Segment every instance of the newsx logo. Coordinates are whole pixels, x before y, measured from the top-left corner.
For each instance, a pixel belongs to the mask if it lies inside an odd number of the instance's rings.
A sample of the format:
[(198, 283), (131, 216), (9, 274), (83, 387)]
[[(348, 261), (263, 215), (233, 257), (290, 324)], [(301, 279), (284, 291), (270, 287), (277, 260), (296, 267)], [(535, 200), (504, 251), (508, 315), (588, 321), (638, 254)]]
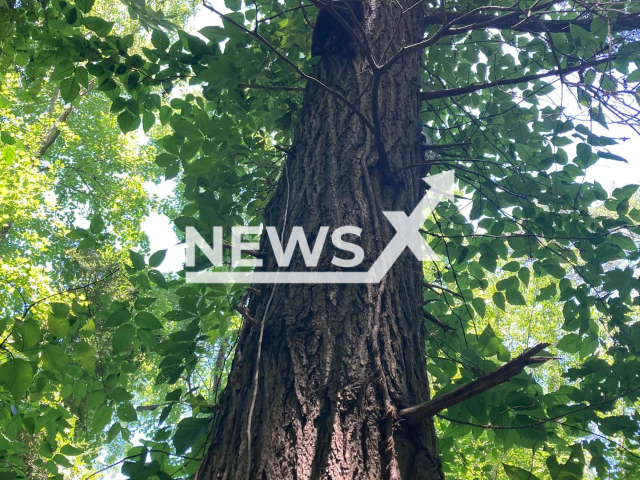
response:
[[(217, 272), (203, 271), (186, 273), (186, 283), (245, 283), (249, 284), (272, 283), (379, 283), (405, 249), (409, 248), (420, 261), (437, 261), (438, 257), (421, 235), (420, 230), (427, 218), (444, 198), (453, 201), (454, 172), (451, 170), (423, 178), (430, 188), (409, 216), (401, 211), (382, 212), (397, 232), (367, 272), (340, 271), (311, 271), (293, 272), (280, 270), (289, 266), (295, 250), (299, 246), (306, 267), (312, 268), (317, 266), (329, 231), (328, 225), (320, 227), (313, 248), (309, 246), (303, 227), (293, 226), (288, 243), (284, 246), (275, 227), (269, 226), (265, 227), (279, 269), (271, 272), (251, 271), (241, 272), (235, 271)], [(194, 227), (186, 227), (186, 267), (194, 267), (197, 246), (214, 266), (223, 266), (223, 228), (216, 225), (213, 229), (213, 246), (209, 245)], [(231, 243), (231, 263), (233, 267), (261, 267), (264, 261), (259, 258), (247, 259), (242, 257), (242, 251), (259, 249), (259, 244), (254, 242), (242, 242), (242, 236), (262, 233), (262, 227), (237, 226), (232, 228)], [(340, 226), (331, 234), (331, 241), (336, 248), (350, 253), (354, 256), (348, 260), (334, 256), (330, 263), (342, 268), (352, 268), (361, 264), (365, 257), (365, 251), (358, 245), (345, 241), (342, 237), (348, 234), (360, 236), (362, 230), (355, 226)]]

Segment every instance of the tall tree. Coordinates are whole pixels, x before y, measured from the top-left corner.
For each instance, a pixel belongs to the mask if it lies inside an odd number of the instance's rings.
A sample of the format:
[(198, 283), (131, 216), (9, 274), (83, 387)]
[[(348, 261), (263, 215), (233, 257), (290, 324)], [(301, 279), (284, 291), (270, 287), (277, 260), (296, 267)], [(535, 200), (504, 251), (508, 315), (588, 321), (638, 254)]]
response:
[[(104, 329), (112, 328), (114, 358), (140, 353), (138, 341), (158, 355), (158, 384), (190, 383), (204, 350), (220, 352), (225, 329), (235, 304), (243, 319), (226, 388), (214, 406), (188, 397), (195, 416), (213, 412), (213, 421), (187, 417), (177, 424), (171, 455), (186, 462), (167, 470), (153, 446), (166, 440), (165, 430), (123, 460), (123, 472), (133, 478), (196, 473), (189, 461), (202, 460), (196, 476), (201, 480), (224, 478), (443, 478), (446, 471), (462, 477), (451, 457), (459, 437), (488, 438), (501, 452), (479, 447), (499, 464), (508, 450), (531, 451), (530, 464), (504, 463), (500, 472), (510, 478), (582, 478), (594, 470), (599, 477), (625, 478), (638, 470), (636, 405), (640, 396), (638, 323), (633, 320), (639, 297), (637, 232), (640, 213), (629, 201), (638, 186), (619, 187), (610, 196), (598, 182), (584, 182), (585, 170), (600, 159), (624, 160), (606, 149), (618, 141), (604, 129), (619, 122), (637, 130), (640, 51), (637, 38), (640, 4), (637, 0), (609, 3), (573, 1), (416, 2), (404, 1), (246, 3), (225, 0), (225, 7), (204, 3), (223, 23), (190, 35), (138, 0), (126, 0), (131, 15), (152, 32), (142, 48), (84, 1), (35, 5), (32, 15), (65, 29), (65, 36), (31, 30), (13, 43), (35, 45), (33, 58), (12, 51), (27, 76), (40, 69), (58, 84), (65, 101), (74, 102), (93, 76), (96, 91), (105, 93), (122, 132), (150, 131), (158, 119), (164, 129), (156, 144), (165, 151), (155, 158), (167, 178), (180, 178), (184, 207), (174, 222), (179, 231), (193, 225), (210, 241), (212, 226), (230, 226), (247, 220), (275, 226), (285, 240), (295, 226), (303, 226), (311, 242), (321, 226), (356, 225), (367, 256), (362, 268), (369, 267), (395, 234), (383, 211), (412, 211), (424, 193), (423, 176), (454, 170), (457, 180), (456, 201), (441, 203), (421, 231), (442, 261), (422, 265), (407, 251), (378, 285), (256, 285), (250, 288), (170, 284), (137, 253), (126, 270), (134, 286), (146, 292), (151, 280), (174, 291), (180, 307), (165, 314), (166, 321), (131, 311), (148, 308), (146, 302), (112, 302)], [(559, 359), (548, 344), (531, 342), (512, 353), (496, 334), (488, 314), (527, 304), (526, 286), (544, 282), (536, 301), (556, 298), (562, 303), (563, 335), (552, 349), (580, 357), (580, 367), (569, 365), (557, 390), (526, 369)], [(99, 438), (110, 423), (115, 407), (122, 423), (137, 418), (129, 402), (103, 396), (96, 406), (91, 439)], [(257, 251), (268, 271), (278, 269), (266, 236)], [(317, 269), (331, 269), (332, 248), (325, 247)], [(184, 396), (178, 388), (165, 396), (169, 408)], [(297, 252), (288, 269), (305, 268)], [(428, 368), (440, 388), (430, 393)], [(19, 6), (4, 7), (24, 21)], [(0, 380), (7, 389), (15, 387), (5, 374)], [(30, 392), (21, 384), (15, 400)], [(41, 366), (33, 357), (29, 375)], [(592, 209), (600, 201), (609, 214)], [(211, 268), (200, 256), (199, 269)]]
[[(431, 165), (473, 165), (469, 170), (474, 202), (473, 219), (488, 211), (501, 218), (498, 235), (506, 228), (500, 189), (525, 208), (532, 208), (548, 185), (535, 187), (518, 160), (531, 152), (485, 128), (463, 129), (457, 119), (444, 121), (432, 137), (445, 145), (424, 145), (422, 129), (443, 115), (467, 114), (472, 122), (483, 125), (484, 115), (475, 118), (460, 106), (462, 96), (498, 87), (531, 83), (538, 89), (546, 87), (539, 79), (586, 71), (613, 62), (619, 31), (633, 29), (637, 15), (617, 12), (616, 18), (605, 18), (600, 6), (556, 2), (517, 4), (435, 6), (420, 2), (366, 2), (355, 9), (355, 3), (311, 2), (321, 10), (314, 32), (315, 50), (323, 53), (311, 76), (299, 72), (308, 82), (279, 185), (266, 209), (265, 224), (276, 226), (286, 239), (294, 226), (303, 226), (306, 232), (316, 232), (323, 224), (359, 226), (370, 265), (394, 234), (381, 211), (412, 211), (425, 187), (420, 181)], [(407, 408), (430, 400), (425, 364), (425, 335), (423, 321), (423, 271), (408, 251), (378, 285), (290, 285), (262, 288), (259, 296), (251, 296), (245, 329), (241, 333), (228, 387), (222, 399), (198, 478), (406, 478), (443, 479), (431, 416), (461, 400), (460, 390), (414, 421)], [(478, 48), (495, 62), (488, 75), (480, 63), (475, 74), (469, 69), (477, 56), (476, 43), (508, 42), (515, 37), (521, 47), (520, 63), (499, 47)], [(509, 119), (507, 106), (517, 109), (517, 104), (498, 95), (474, 106)], [(214, 8), (208, 7), (245, 32), (249, 39), (264, 44), (284, 62), (294, 65), (256, 30), (246, 29)], [(537, 110), (528, 120), (506, 128), (525, 143), (545, 140), (530, 138), (529, 121), (537, 122)], [(497, 249), (480, 244), (481, 265), (492, 271)], [(486, 150), (518, 170), (516, 175), (493, 169)], [(563, 36), (568, 32), (576, 46), (558, 51), (553, 39)], [(443, 155), (425, 156), (425, 150), (448, 153), (454, 150), (474, 158), (445, 159)], [(525, 239), (539, 239), (534, 232), (514, 219), (514, 226)], [(450, 88), (454, 64), (467, 80)], [(484, 150), (479, 135), (499, 144)], [(468, 256), (454, 243), (459, 263)], [(486, 387), (494, 387), (505, 379), (490, 378)], [(318, 267), (329, 269), (330, 251)], [(290, 269), (305, 268), (300, 258)], [(421, 100), (430, 104), (422, 117)], [(277, 265), (271, 260), (265, 268), (276, 271)], [(517, 289), (510, 303), (520, 303)], [(454, 262), (446, 244), (444, 253)], [(601, 42), (594, 33), (601, 27)], [(488, 179), (498, 174), (503, 182)], [(508, 30), (490, 34), (487, 29)], [(441, 130), (449, 123), (453, 131)], [(580, 43), (593, 45), (580, 50)], [(269, 250), (263, 238), (262, 251)], [(459, 54), (468, 61), (454, 60)]]
[[(199, 478), (255, 478), (265, 474), (273, 478), (441, 478), (432, 422), (397, 429), (397, 410), (429, 399), (424, 350), (425, 341), (422, 314), (422, 267), (411, 254), (405, 255), (379, 285), (286, 285), (261, 288), (260, 297), (251, 297), (249, 314), (261, 322), (257, 325), (247, 324), (240, 338), (228, 388), (221, 404), (209, 452), (203, 463)], [(400, 169), (422, 161), (420, 102), (421, 51), (415, 50), (372, 76), (359, 73), (371, 67), (366, 60), (380, 59), (388, 43), (392, 52), (422, 40), (427, 23), (423, 5), (417, 5), (415, 14), (403, 16), (394, 38), (398, 4), (366, 5), (367, 16), (362, 28), (364, 44), (332, 45), (334, 38), (316, 39), (328, 43), (308, 85), (280, 182), (266, 210), (265, 221), (288, 238), (293, 226), (302, 226), (311, 239), (322, 225), (353, 225), (362, 229), (362, 246), (368, 254), (368, 268), (394, 234), (381, 211), (412, 211), (424, 190), (420, 168)], [(318, 268), (329, 269), (332, 252), (326, 250)], [(305, 268), (300, 258), (291, 265), (293, 271)], [(342, 28), (334, 17), (327, 17), (336, 30)], [(380, 150), (392, 146), (382, 159)], [(265, 268), (276, 270), (273, 260)], [(345, 23), (354, 25), (345, 13)]]

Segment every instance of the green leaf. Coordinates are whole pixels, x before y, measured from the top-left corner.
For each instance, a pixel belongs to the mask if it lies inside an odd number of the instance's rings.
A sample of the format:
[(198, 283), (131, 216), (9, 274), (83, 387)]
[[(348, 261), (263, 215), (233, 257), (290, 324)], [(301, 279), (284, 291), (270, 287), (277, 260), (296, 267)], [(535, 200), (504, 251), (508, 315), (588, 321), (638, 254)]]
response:
[(631, 83), (640, 82), (640, 68), (636, 68), (633, 72), (626, 77), (626, 82)]
[(157, 285), (162, 288), (166, 288), (167, 287), (167, 283), (165, 278), (164, 275), (160, 272), (156, 270), (151, 270), (147, 273), (150, 280), (151, 280)]
[(125, 323), (132, 318), (131, 313), (125, 308), (119, 308), (112, 313), (105, 322), (104, 326), (108, 328), (112, 328), (117, 327)]
[(70, 308), (68, 304), (57, 302), (55, 302), (50, 305), (51, 306), (51, 310), (54, 316), (61, 317), (61, 318), (66, 317), (68, 316), (70, 312)]
[(539, 480), (539, 478), (530, 472), (514, 466), (509, 465), (502, 463), (503, 467), (506, 474), (510, 479), (515, 480)]
[(590, 31), (597, 37), (601, 39), (605, 39), (608, 34), (608, 24), (607, 20), (597, 15), (591, 23), (590, 27)]
[(75, 4), (83, 13), (87, 14), (92, 8), (95, 2), (95, 0), (75, 0)]
[(120, 112), (126, 108), (127, 102), (125, 98), (121, 97), (118, 97), (114, 99), (110, 108), (110, 112), (112, 113), (116, 113)]
[(55, 463), (65, 468), (72, 468), (73, 466), (64, 455), (56, 454), (52, 459)]
[(502, 268), (503, 271), (512, 272), (517, 272), (520, 268), (521, 264), (517, 261), (511, 261), (504, 265)]
[(235, 12), (237, 12), (241, 10), (242, 4), (242, 0), (224, 0), (224, 3), (226, 7)]
[(539, 302), (547, 300), (556, 296), (557, 292), (556, 284), (555, 283), (551, 283), (551, 284), (547, 286), (542, 288), (540, 293), (536, 298), (536, 302)]
[(497, 282), (496, 285), (497, 290), (502, 291), (509, 289), (515, 288), (517, 289), (519, 282), (516, 276), (511, 276)]
[(607, 74), (603, 74), (602, 77), (601, 88), (606, 91), (609, 92), (616, 92), (617, 90), (617, 83), (616, 79), (612, 76)]
[(162, 329), (163, 325), (159, 321), (156, 316), (148, 312), (141, 312), (136, 315), (135, 320), (136, 325), (141, 328), (146, 328), (151, 330)]
[(75, 67), (73, 63), (66, 59), (65, 61), (58, 63), (50, 77), (50, 80), (56, 82), (60, 81), (68, 77), (74, 73)]
[(514, 305), (526, 305), (526, 301), (524, 297), (520, 291), (515, 289), (511, 288), (505, 291), (505, 297), (509, 304)]
[(158, 342), (155, 334), (151, 330), (143, 328), (139, 328), (137, 332), (138, 339), (140, 340), (141, 344), (148, 348), (149, 350), (153, 350), (156, 346)]
[(479, 262), (482, 267), (491, 272), (495, 272), (497, 265), (497, 257), (495, 254), (487, 253), (480, 256)]
[(500, 292), (495, 292), (492, 297), (493, 301), (494, 304), (499, 308), (504, 311), (506, 311), (505, 302), (505, 296)]
[(7, 389), (12, 395), (16, 403), (20, 402), (26, 394), (33, 379), (34, 375), (33, 370), (30, 363), (20, 358), (13, 358), (0, 365), (0, 381), (5, 385)]
[(111, 90), (115, 90), (118, 86), (118, 85), (112, 78), (108, 78), (104, 80), (98, 86), (98, 90), (102, 92), (110, 92)]
[(496, 336), (490, 325), (487, 326), (479, 337), (478, 342), (479, 353), (484, 357), (489, 357), (493, 356), (497, 354), (499, 350), (500, 342)]
[(53, 315), (49, 315), (48, 320), (48, 330), (50, 335), (58, 339), (65, 338), (70, 333), (71, 327), (67, 319), (65, 318), (60, 318)]
[(13, 145), (15, 144), (15, 140), (12, 135), (9, 132), (3, 131), (0, 134), (0, 140), (4, 143), (8, 145)]
[[(12, 336), (14, 340), (14, 345), (18, 350), (23, 351), (30, 349), (38, 344), (43, 336), (38, 322), (32, 318), (30, 318), (23, 322), (16, 321), (13, 326), (12, 331)], [(4, 330), (4, 326), (6, 326), (6, 319), (5, 324), (1, 330)]]
[(165, 105), (161, 107), (160, 112), (160, 116), (159, 114), (160, 121), (163, 126), (167, 124), (171, 119), (173, 115), (173, 111), (171, 107)]
[(165, 248), (164, 250), (160, 250), (151, 255), (150, 259), (149, 260), (149, 266), (155, 268), (156, 268), (161, 265), (163, 261), (165, 258), (167, 250)]
[(64, 376), (67, 370), (69, 362), (69, 358), (61, 348), (54, 345), (48, 344), (43, 349), (41, 355), (44, 369), (57, 372)]
[(188, 448), (196, 444), (201, 437), (207, 433), (209, 423), (209, 419), (195, 418), (192, 417), (181, 420), (178, 424), (176, 432), (172, 440), (177, 454), (182, 454), (186, 452)]
[(484, 318), (486, 311), (486, 306), (485, 302), (483, 298), (475, 297), (472, 301), (472, 305), (474, 309), (478, 314), (480, 317)]
[(94, 414), (92, 422), (92, 433), (99, 433), (103, 431), (106, 426), (110, 423), (113, 412), (113, 408), (107, 405), (103, 405), (98, 408)]
[(90, 393), (87, 397), (85, 401), (85, 409), (92, 409), (98, 406), (103, 404), (107, 397), (104, 389), (99, 389), (101, 390), (96, 390)]
[(128, 133), (137, 129), (140, 124), (140, 119), (139, 115), (135, 115), (128, 110), (125, 110), (117, 116), (117, 121), (120, 128), (123, 133)]
[(107, 434), (107, 443), (109, 443), (115, 439), (120, 432), (121, 432), (122, 428), (120, 424), (116, 422), (112, 425)]
[(60, 88), (60, 93), (65, 102), (69, 103), (76, 99), (80, 92), (80, 85), (75, 75), (66, 78), (61, 81), (59, 86)]
[(203, 40), (195, 36), (187, 34), (187, 45), (189, 50), (195, 55), (207, 55), (210, 51)]
[(48, 441), (44, 440), (42, 440), (38, 451), (39, 455), (46, 458), (52, 458), (54, 454), (54, 451)]
[(152, 111), (145, 110), (143, 114), (142, 119), (143, 130), (146, 134), (153, 127), (156, 121), (156, 118)]
[(174, 404), (170, 404), (166, 406), (165, 406), (161, 412), (160, 416), (158, 420), (158, 425), (161, 425), (168, 417), (171, 412), (172, 409)]
[(75, 447), (69, 444), (62, 446), (60, 450), (60, 453), (67, 456), (76, 456), (80, 455), (85, 452), (84, 451), (83, 449)]
[(627, 214), (629, 210), (630, 206), (628, 197), (626, 198), (617, 204), (616, 208), (616, 212), (617, 214), (622, 216)]
[(133, 267), (137, 270), (142, 270), (145, 268), (145, 264), (144, 257), (140, 254), (132, 250), (129, 250), (129, 254)]
[(581, 338), (579, 334), (571, 333), (566, 335), (557, 343), (556, 347), (560, 350), (564, 351), (568, 353), (578, 353), (580, 349), (581, 343)]
[(595, 43), (595, 39), (594, 35), (581, 27), (572, 23), (570, 26), (570, 32), (574, 42), (580, 46), (584, 46), (590, 43)]
[(529, 286), (530, 276), (530, 271), (527, 267), (523, 267), (518, 271), (517, 275), (520, 280), (525, 286)]
[(160, 50), (165, 50), (169, 47), (170, 43), (169, 37), (165, 33), (158, 29), (153, 29), (152, 33), (151, 38), (152, 45), (156, 48)]
[(74, 347), (74, 356), (79, 360), (81, 365), (84, 370), (91, 374), (95, 374), (95, 359), (96, 351), (94, 347), (89, 344), (85, 341), (79, 341)]
[(542, 266), (543, 269), (552, 276), (557, 279), (563, 279), (566, 275), (564, 268), (559, 265), (552, 263), (543, 263)]
[(222, 42), (228, 38), (223, 28), (218, 26), (208, 26), (199, 30), (199, 33), (205, 37), (213, 42), (218, 43)]
[(119, 327), (114, 334), (112, 338), (113, 354), (116, 355), (128, 351), (131, 347), (134, 338), (136, 334), (136, 330), (134, 326), (130, 324), (126, 324)]
[(133, 422), (138, 420), (136, 412), (134, 408), (131, 404), (126, 403), (119, 406), (117, 410), (117, 415), (120, 420), (124, 422)]
[(582, 480), (585, 463), (584, 458), (580, 444), (570, 446), (572, 454), (565, 464), (560, 464), (557, 459), (556, 455), (549, 456), (546, 461), (552, 480)]
[(75, 76), (79, 84), (86, 89), (90, 87), (89, 86), (88, 72), (86, 68), (81, 66), (77, 66), (75, 72)]
[(101, 233), (105, 228), (105, 223), (102, 217), (98, 214), (91, 219), (90, 227), (90, 231), (96, 235)]
[(113, 22), (109, 22), (101, 18), (92, 16), (88, 16), (84, 18), (84, 24), (86, 28), (93, 31), (100, 37), (106, 37), (111, 30), (113, 26)]

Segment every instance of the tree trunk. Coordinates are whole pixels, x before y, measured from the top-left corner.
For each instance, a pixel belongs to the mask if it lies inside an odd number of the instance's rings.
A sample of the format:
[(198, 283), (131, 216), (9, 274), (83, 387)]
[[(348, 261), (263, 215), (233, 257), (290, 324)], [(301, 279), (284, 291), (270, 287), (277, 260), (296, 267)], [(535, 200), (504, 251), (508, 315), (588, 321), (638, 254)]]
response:
[[(260, 329), (246, 322), (240, 334), (231, 373), (214, 424), (210, 446), (197, 475), (198, 480), (227, 479), (443, 479), (432, 421), (409, 426), (398, 421), (396, 411), (429, 399), (422, 311), (422, 265), (407, 249), (379, 285), (258, 285), (262, 295), (250, 297), (249, 311), (256, 320), (266, 319), (261, 343)], [(420, 52), (402, 58), (382, 78), (379, 101), (383, 138), (391, 167), (398, 172), (391, 179), (380, 166), (372, 132), (348, 106), (314, 82), (308, 82), (303, 109), (299, 114), (294, 143), (274, 197), (265, 211), (265, 223), (281, 230), (286, 216), (286, 240), (293, 226), (303, 226), (311, 246), (320, 226), (337, 227), (350, 224), (362, 228), (360, 243), (367, 255), (359, 270), (367, 270), (395, 233), (381, 211), (403, 210), (408, 213), (417, 205), (426, 187), (420, 176), (426, 172), (402, 167), (421, 162), (420, 81)], [(353, 40), (354, 57), (327, 53), (318, 64), (314, 76), (355, 103), (371, 119), (371, 76), (364, 56)], [(375, 57), (379, 59), (393, 34), (400, 12), (397, 2), (367, 2), (365, 28)], [(403, 20), (388, 55), (423, 38), (425, 19), (424, 3), (417, 5)], [(329, 263), (335, 251), (328, 241), (317, 269), (338, 269)], [(305, 270), (301, 258), (295, 254), (289, 270)], [(254, 378), (259, 347), (258, 386), (253, 409)], [(265, 269), (276, 270), (272, 254), (265, 262)], [(246, 431), (251, 421), (250, 443)]]

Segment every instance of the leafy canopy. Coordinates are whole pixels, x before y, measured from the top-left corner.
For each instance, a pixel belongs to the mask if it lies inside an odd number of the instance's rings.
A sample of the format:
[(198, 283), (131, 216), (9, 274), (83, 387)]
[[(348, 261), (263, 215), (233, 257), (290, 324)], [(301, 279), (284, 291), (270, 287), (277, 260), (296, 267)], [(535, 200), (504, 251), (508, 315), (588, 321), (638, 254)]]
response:
[[(309, 57), (312, 8), (295, 1), (267, 4), (226, 0), (222, 24), (188, 33), (183, 25), (194, 5), (182, 4), (164, 15), (156, 6), (132, 0), (114, 6), (88, 0), (44, 2), (7, 0), (0, 7), (2, 146), (0, 254), (4, 285), (0, 348), (0, 474), (10, 478), (60, 478), (63, 470), (94, 471), (97, 464), (124, 456), (121, 473), (132, 478), (188, 477), (195, 471), (241, 319), (233, 309), (244, 293), (240, 287), (185, 285), (180, 274), (167, 276), (159, 271), (165, 252), (149, 253), (138, 225), (151, 206), (141, 183), (162, 176), (179, 181), (179, 197), (169, 208), (179, 235), (189, 225), (202, 232), (258, 219), (280, 171), (302, 98), (301, 91), (317, 60)], [(423, 231), (443, 262), (426, 267), (425, 311), (441, 323), (428, 322), (428, 369), (439, 395), (481, 376), (535, 342), (549, 341), (560, 360), (516, 376), (513, 380), (446, 411), (438, 419), (441, 455), (448, 473), (456, 478), (547, 479), (638, 478), (639, 462), (637, 405), (640, 398), (638, 240), (640, 213), (634, 184), (609, 192), (597, 182), (583, 181), (586, 170), (601, 160), (625, 161), (608, 150), (616, 142), (613, 124), (638, 128), (640, 50), (636, 34), (640, 2), (475, 2), (459, 0), (445, 4), (446, 14), (432, 4), (423, 50), (422, 120), (429, 143), (444, 147), (426, 159), (433, 171), (456, 169), (460, 202), (441, 205)], [(76, 218), (84, 216), (88, 228), (77, 228)]]

